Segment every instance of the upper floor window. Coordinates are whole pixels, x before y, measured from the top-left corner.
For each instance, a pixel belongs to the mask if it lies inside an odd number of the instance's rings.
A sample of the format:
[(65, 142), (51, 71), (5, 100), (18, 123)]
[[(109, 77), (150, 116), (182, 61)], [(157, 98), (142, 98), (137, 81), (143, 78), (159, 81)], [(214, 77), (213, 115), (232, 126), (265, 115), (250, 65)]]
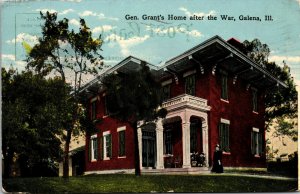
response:
[(221, 98), (225, 100), (228, 100), (228, 78), (227, 73), (223, 72), (221, 74)]
[(162, 100), (165, 101), (169, 99), (170, 97), (170, 84), (163, 86), (162, 89)]
[(257, 128), (253, 128), (252, 132), (251, 133), (251, 150), (252, 154), (258, 156), (263, 153), (263, 133), (259, 132), (259, 129)]
[(185, 78), (185, 93), (191, 95), (195, 96), (195, 74), (191, 75), (190, 75), (186, 77)]
[(107, 108), (108, 104), (107, 102), (108, 98), (106, 94), (104, 97), (104, 116), (108, 115), (109, 114), (108, 107)]
[(91, 118), (92, 120), (96, 119), (97, 109), (96, 99), (95, 101), (94, 99), (91, 103)]
[(98, 157), (98, 142), (97, 135), (93, 135), (92, 137), (91, 135), (90, 142), (90, 157), (91, 161), (96, 161)]
[(221, 119), (221, 121), (219, 127), (219, 139), (220, 145), (222, 150), (226, 152), (230, 152), (229, 137), (229, 129), (230, 121), (225, 119)]
[(257, 90), (253, 88), (252, 91), (252, 104), (253, 110), (254, 112), (258, 112), (258, 101)]

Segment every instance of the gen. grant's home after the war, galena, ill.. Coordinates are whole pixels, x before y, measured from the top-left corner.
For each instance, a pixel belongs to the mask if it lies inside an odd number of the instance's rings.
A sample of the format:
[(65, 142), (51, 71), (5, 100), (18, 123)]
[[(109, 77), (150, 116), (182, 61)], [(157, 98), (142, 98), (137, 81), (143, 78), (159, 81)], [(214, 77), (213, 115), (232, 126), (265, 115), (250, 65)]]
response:
[[(155, 66), (147, 62), (132, 56), (128, 57), (113, 67), (109, 69), (84, 86), (83, 90), (88, 91), (89, 99), (89, 116), (93, 119), (100, 118), (104, 120), (95, 127), (99, 130), (94, 134), (86, 135), (85, 156), (85, 174), (98, 173), (134, 172), (134, 149), (133, 130), (128, 123), (119, 121), (110, 117), (107, 113), (105, 105), (105, 91), (98, 80), (104, 75), (116, 72), (124, 73), (138, 69), (142, 63), (146, 63), (159, 79), (161, 83), (164, 101), (162, 107), (167, 109), (168, 113), (164, 119), (158, 119), (155, 124), (138, 127), (138, 141), (140, 160), (141, 173), (177, 172), (196, 173), (211, 169), (216, 144), (220, 144), (223, 151), (222, 158), (224, 167), (266, 168), (265, 144), (264, 93), (287, 87), (284, 83), (276, 78), (240, 51), (242, 44), (233, 38), (225, 42), (220, 36), (215, 36), (169, 60), (160, 66)], [(193, 153), (206, 155), (203, 162), (199, 164), (190, 159), (194, 157)]]

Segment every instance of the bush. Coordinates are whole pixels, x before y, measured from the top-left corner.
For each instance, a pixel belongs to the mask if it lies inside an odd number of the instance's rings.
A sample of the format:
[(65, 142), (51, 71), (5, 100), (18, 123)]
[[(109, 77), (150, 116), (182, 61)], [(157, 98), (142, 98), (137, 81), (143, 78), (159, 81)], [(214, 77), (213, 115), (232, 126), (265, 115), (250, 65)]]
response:
[(298, 177), (298, 154), (296, 151), (294, 154), (290, 154), (289, 156), (289, 160), (287, 161), (280, 161), (282, 160), (272, 161), (268, 162), (267, 165), (268, 172), (281, 175), (294, 177)]

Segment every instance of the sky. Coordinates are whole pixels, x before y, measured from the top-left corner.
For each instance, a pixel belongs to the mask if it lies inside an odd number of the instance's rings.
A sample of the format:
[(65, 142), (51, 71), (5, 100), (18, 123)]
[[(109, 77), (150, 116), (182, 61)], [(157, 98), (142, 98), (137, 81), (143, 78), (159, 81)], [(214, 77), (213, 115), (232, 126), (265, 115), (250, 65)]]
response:
[[(104, 42), (101, 53), (104, 58), (105, 67), (111, 67), (130, 55), (143, 59), (154, 65), (161, 65), (170, 58), (174, 57), (212, 37), (218, 35), (226, 41), (233, 37), (240, 41), (258, 39), (262, 42), (267, 44), (271, 50), (269, 61), (274, 61), (281, 66), (284, 60), (291, 68), (292, 75), (298, 83), (300, 76), (300, 0), (196, 0), (170, 0), (160, 1), (156, 0), (148, 1), (129, 0), (125, 1), (119, 0), (63, 0), (57, 1), (1, 0), (1, 66), (7, 68), (11, 66), (23, 70), (26, 65), (24, 61), (26, 54), (21, 42), (25, 41), (33, 47), (41, 35), (41, 26), (42, 22), (39, 18), (39, 12), (58, 12), (58, 19), (68, 18), (70, 27), (76, 31), (79, 27), (79, 19), (83, 17), (93, 33), (93, 37), (97, 38), (100, 34)], [(241, 20), (240, 16), (259, 17), (260, 21), (246, 20)], [(168, 15), (181, 17), (186, 16), (187, 20), (169, 20)], [(160, 21), (154, 20), (147, 20), (152, 18), (143, 18), (143, 15), (160, 17)], [(221, 15), (233, 16), (235, 20), (222, 20)], [(197, 16), (203, 20), (190, 20), (190, 16)], [(265, 21), (265, 15), (272, 16), (272, 21)], [(208, 16), (215, 16), (218, 20), (208, 20)]]

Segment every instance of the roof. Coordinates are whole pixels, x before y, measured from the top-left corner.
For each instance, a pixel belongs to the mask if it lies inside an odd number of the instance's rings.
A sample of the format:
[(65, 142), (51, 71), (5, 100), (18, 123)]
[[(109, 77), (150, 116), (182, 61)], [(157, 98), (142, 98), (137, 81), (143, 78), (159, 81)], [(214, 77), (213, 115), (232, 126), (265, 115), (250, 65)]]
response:
[[(238, 79), (243, 79), (258, 88), (262, 88), (267, 89), (276, 86), (280, 89), (288, 87), (287, 85), (277, 78), (275, 77), (262, 67), (248, 57), (241, 51), (240, 52), (241, 43), (235, 39), (232, 38), (227, 41), (218, 36), (214, 36), (198, 45), (167, 61), (161, 66), (157, 66), (138, 58), (131, 56), (126, 58), (114, 66), (99, 75), (94, 79), (85, 85), (82, 90), (99, 87), (101, 84), (100, 79), (105, 75), (118, 71), (124, 72), (138, 69), (142, 62), (146, 64), (154, 71), (155, 71), (160, 78), (168, 77), (173, 73), (180, 73), (196, 65), (203, 67), (213, 64), (216, 68), (220, 66), (232, 74)], [(190, 62), (192, 59), (193, 63)]]

